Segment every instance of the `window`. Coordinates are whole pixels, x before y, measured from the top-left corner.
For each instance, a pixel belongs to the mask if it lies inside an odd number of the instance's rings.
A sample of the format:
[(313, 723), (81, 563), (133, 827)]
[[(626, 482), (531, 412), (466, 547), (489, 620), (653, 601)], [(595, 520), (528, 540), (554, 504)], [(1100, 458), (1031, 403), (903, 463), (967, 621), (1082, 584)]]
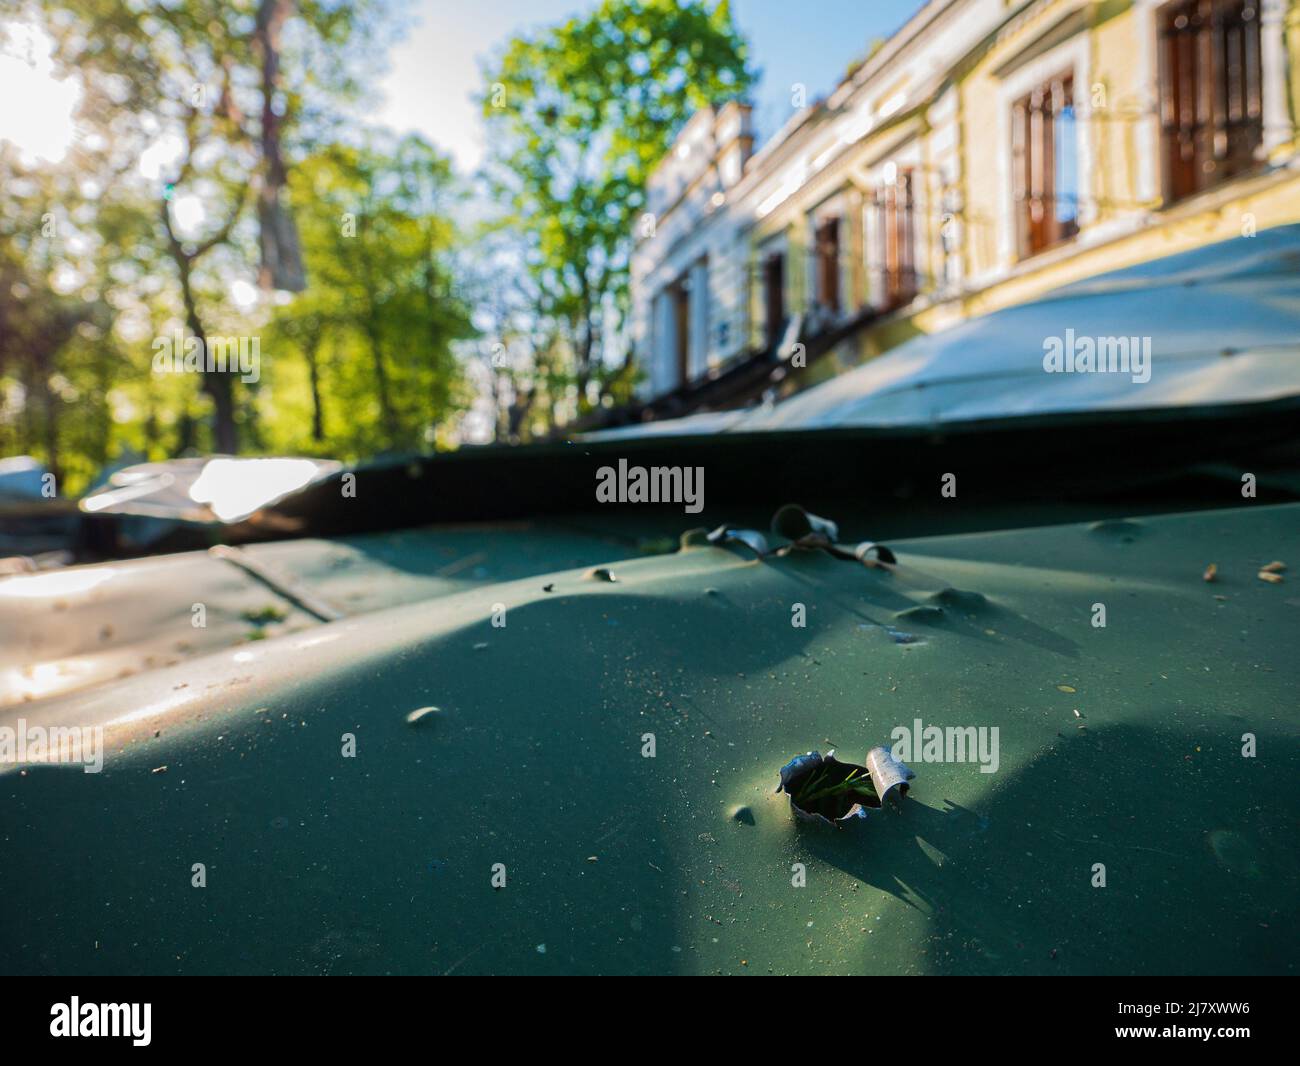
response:
[(1017, 249), (1020, 258), (1030, 256), (1072, 237), (1078, 232), (1078, 180), (1077, 137), (1072, 75), (1063, 74), (1039, 86), (1014, 104), (1012, 122), (1013, 188), (1015, 205)]
[(917, 293), (915, 262), (913, 178), (910, 170), (898, 170), (877, 188), (875, 201), (878, 269), (881, 277), (882, 308), (891, 309), (908, 304)]
[(1162, 9), (1159, 14), (1160, 108), (1166, 201), (1173, 202), (1207, 188), (1253, 166), (1263, 134), (1258, 0), (1181, 0)]
[(764, 259), (762, 267), (765, 313), (766, 344), (770, 346), (777, 344), (780, 340), (785, 324), (784, 291), (784, 254), (774, 251)]
[(670, 288), (673, 309), (675, 366), (676, 380), (677, 384), (684, 384), (689, 380), (691, 325), (691, 286), (689, 278), (682, 278)]
[(839, 260), (840, 256), (840, 221), (838, 217), (830, 217), (818, 224), (815, 230), (816, 298), (819, 305), (835, 314), (840, 310)]
[(664, 290), (667, 306), (663, 328), (666, 335), (664, 360), (665, 376), (675, 385), (689, 384), (701, 370), (709, 349), (710, 292), (707, 255), (699, 259)]

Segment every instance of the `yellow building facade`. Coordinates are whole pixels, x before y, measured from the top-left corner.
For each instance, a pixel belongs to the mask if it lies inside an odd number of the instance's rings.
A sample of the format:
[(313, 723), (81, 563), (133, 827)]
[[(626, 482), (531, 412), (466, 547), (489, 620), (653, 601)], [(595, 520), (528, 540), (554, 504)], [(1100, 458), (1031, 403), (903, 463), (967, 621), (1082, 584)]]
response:
[(760, 351), (861, 323), (806, 380), (820, 379), (920, 333), (1032, 298), (1072, 281), (1300, 219), (1300, 0), (932, 0), (829, 95), (801, 111), (755, 155), (748, 108), (739, 103), (695, 116), (651, 179), (647, 209), (632, 262), (632, 342), (648, 369), (648, 393), (665, 393)]

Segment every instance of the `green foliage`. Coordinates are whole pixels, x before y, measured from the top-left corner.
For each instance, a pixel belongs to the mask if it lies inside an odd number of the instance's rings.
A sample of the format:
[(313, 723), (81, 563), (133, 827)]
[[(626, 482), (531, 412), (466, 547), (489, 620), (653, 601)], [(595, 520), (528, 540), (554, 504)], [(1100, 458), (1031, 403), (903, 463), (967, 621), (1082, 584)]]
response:
[[(218, 393), (198, 375), (151, 373), (153, 341), (182, 329), (189, 335), (259, 337), (263, 372), (256, 384), (221, 375), (242, 451), (310, 452), (352, 457), (425, 446), (467, 400), (450, 345), (469, 333), (467, 310), (451, 290), (449, 251), (458, 238), (447, 217), (454, 197), (448, 163), (419, 139), (370, 144), (345, 123), (341, 107), (361, 100), (379, 45), (394, 26), (391, 0), (341, 4), (296, 0), (279, 41), (278, 140), (289, 174), (282, 202), (296, 215), (309, 289), (295, 296), (266, 294), (254, 305), (232, 299), (238, 286), (251, 294), (259, 259), (257, 191), (267, 181), (257, 23), (278, 0), (189, 0), (183, 5), (141, 5), (130, 0), (86, 0), (74, 7), (46, 0), (28, 9), (53, 40), (56, 65), (82, 86), (81, 126), (90, 134), (58, 165), (24, 166), (11, 146), (0, 149), (0, 454), (31, 453), (56, 471), (62, 492), (82, 491), (106, 464), (217, 450)], [(339, 218), (355, 215), (356, 237), (342, 239)]]
[(489, 147), (486, 173), (495, 198), (508, 209), (507, 222), (522, 236), (521, 258), (536, 287), (536, 315), (561, 323), (571, 350), (579, 401), (585, 405), (589, 380), (604, 385), (605, 340), (618, 332), (627, 308), (628, 270), (634, 220), (644, 208), (646, 179), (684, 123), (697, 109), (744, 95), (751, 83), (744, 42), (735, 29), (726, 0), (604, 0), (595, 11), (538, 33), (512, 39), (486, 76), (487, 86), (482, 98)]
[[(335, 143), (304, 161), (294, 177), (292, 200), (299, 224), (311, 287), (274, 313), (268, 331), (267, 361), (274, 384), (265, 407), (285, 414), (284, 402), (295, 405), (267, 442), (273, 451), (315, 452), (346, 457), (371, 455), (386, 450), (418, 450), (436, 442), (435, 432), (466, 399), (451, 343), (471, 336), (468, 308), (454, 291), (449, 258), (457, 238), (446, 212), (457, 198), (448, 161), (419, 137), (410, 136), (392, 145), (360, 148)], [(301, 362), (289, 367), (283, 356), (292, 351)]]
[(88, 191), (69, 172), (24, 166), (11, 146), (0, 145), (0, 295), (0, 455), (27, 452), (39, 453), (62, 485), (65, 478), (86, 479), (107, 458), (112, 428), (106, 404), (94, 400), (106, 395), (109, 385), (123, 376), (122, 353), (112, 332), (115, 310), (107, 296), (112, 283), (104, 268), (104, 241), (121, 236), (129, 248), (129, 234), (111, 210), (106, 234), (85, 230)]
[[(484, 185), (472, 191), (502, 211), (472, 234), (450, 221), (469, 212), (446, 159), (425, 141), (358, 131), (344, 109), (362, 101), (402, 0), (195, 0), (162, 4), (123, 0), (30, 0), (19, 17), (39, 22), (53, 43), (56, 68), (81, 86), (80, 139), (63, 163), (26, 166), (10, 146), (0, 151), (0, 454), (31, 453), (56, 472), (63, 493), (83, 491), (108, 465), (220, 450), (318, 454), (350, 459), (447, 443), (477, 384), (490, 394), (499, 438), (521, 440), (540, 435), (595, 404), (630, 400), (637, 369), (619, 357), (633, 223), (645, 206), (645, 180), (692, 112), (746, 93), (752, 77), (725, 0), (604, 0), (594, 11), (504, 46), (484, 97), (489, 153)], [(229, 374), (158, 374), (151, 371), (155, 340), (185, 335), (259, 338), (261, 379), (246, 383)], [(267, 200), (295, 227), (308, 288), (244, 299), (269, 277), (264, 264)], [(482, 364), (466, 375), (461, 343), (478, 336)], [(263, 92), (268, 53), (279, 59), (274, 93)], [(282, 34), (265, 32), (278, 15), (287, 17)]]
[(795, 802), (804, 809), (809, 809), (824, 800), (838, 796), (845, 796), (866, 801), (876, 797), (874, 785), (866, 771), (857, 767), (852, 768), (841, 781), (832, 780), (836, 775), (823, 766), (810, 775), (800, 786), (794, 794)]

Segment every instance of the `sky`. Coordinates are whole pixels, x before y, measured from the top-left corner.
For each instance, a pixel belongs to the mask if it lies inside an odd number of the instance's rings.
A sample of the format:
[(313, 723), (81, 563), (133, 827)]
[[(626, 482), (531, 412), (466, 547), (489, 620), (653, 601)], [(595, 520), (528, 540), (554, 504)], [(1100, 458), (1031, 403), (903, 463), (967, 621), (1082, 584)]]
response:
[[(597, 0), (416, 0), (414, 27), (390, 53), (390, 69), (381, 86), (385, 101), (375, 118), (399, 131), (416, 130), (453, 157), (462, 173), (473, 171), (482, 156), (481, 122), (472, 97), (484, 87), (480, 64), (514, 34), (556, 22), (595, 7)], [(851, 62), (864, 56), (872, 39), (889, 36), (922, 6), (922, 0), (731, 0), (736, 22), (750, 44), (750, 60), (763, 74), (755, 95), (755, 120), (760, 141), (774, 133), (792, 113), (791, 88), (796, 82), (806, 86), (808, 102), (829, 92), (839, 82)]]
[[(376, 113), (365, 116), (401, 131), (416, 130), (453, 158), (462, 173), (472, 173), (482, 156), (481, 122), (472, 98), (484, 84), (480, 67), (513, 34), (556, 22), (597, 5), (592, 0), (413, 0), (413, 24), (389, 53), (389, 67), (379, 86), (384, 102)], [(736, 21), (751, 45), (751, 61), (763, 75), (755, 94), (755, 121), (760, 142), (773, 134), (791, 114), (792, 85), (804, 84), (809, 102), (834, 88), (852, 61), (865, 54), (871, 40), (890, 35), (920, 6), (923, 0), (731, 0)], [(0, 107), (0, 138), (16, 143), (27, 158), (58, 162), (71, 142), (74, 130), (71, 116), (80, 96), (74, 84), (51, 79), (47, 40), (20, 28), (0, 58), (0, 100), (23, 100), (22, 107)]]
[(0, 53), (0, 109), (0, 139), (9, 140), (21, 150), (25, 161), (30, 164), (40, 159), (55, 163), (62, 158), (72, 140), (74, 130), (72, 115), (80, 99), (79, 89), (69, 80), (57, 81), (53, 76), (48, 39), (20, 23), (10, 26), (6, 50)]

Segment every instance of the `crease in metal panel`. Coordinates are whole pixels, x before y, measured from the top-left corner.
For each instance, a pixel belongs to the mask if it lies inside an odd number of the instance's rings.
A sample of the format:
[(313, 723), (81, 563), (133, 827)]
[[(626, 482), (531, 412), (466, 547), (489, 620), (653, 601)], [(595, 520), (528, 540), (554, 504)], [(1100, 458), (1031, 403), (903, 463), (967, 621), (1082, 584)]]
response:
[(333, 622), (346, 617), (346, 613), (340, 608), (306, 588), (299, 582), (280, 571), (256, 559), (247, 551), (227, 545), (217, 545), (208, 550), (212, 557), (230, 563), (244, 571), (282, 597), (323, 622)]

